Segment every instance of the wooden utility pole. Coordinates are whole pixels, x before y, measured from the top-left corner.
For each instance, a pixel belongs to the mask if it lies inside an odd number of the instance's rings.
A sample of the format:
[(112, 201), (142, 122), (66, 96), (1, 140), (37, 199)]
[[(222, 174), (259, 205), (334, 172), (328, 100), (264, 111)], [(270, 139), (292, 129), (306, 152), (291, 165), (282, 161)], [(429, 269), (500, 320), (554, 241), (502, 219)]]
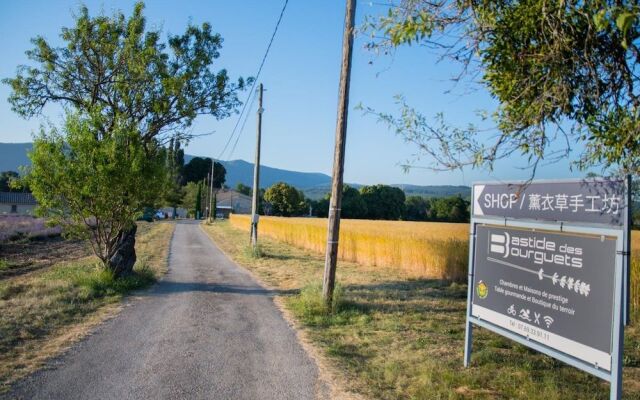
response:
[(356, 0), (347, 0), (343, 36), (341, 72), (339, 86), (339, 98), (337, 118), (332, 184), (328, 221), (327, 241), (323, 285), (323, 298), (328, 308), (332, 306), (337, 261), (343, 182), (345, 147), (346, 139), (350, 81)]
[(204, 196), (206, 205), (205, 207), (207, 211), (204, 215), (206, 221), (207, 219), (208, 221), (210, 210), (209, 202), (210, 198), (209, 196), (210, 194), (210, 189), (209, 191), (211, 181), (211, 177), (210, 173), (207, 173), (205, 188), (206, 191)]
[(207, 203), (208, 188), (207, 187), (207, 181), (208, 175), (206, 179), (203, 176), (202, 184), (201, 203), (201, 215), (200, 213), (201, 218), (205, 220), (206, 222), (206, 216), (204, 211), (205, 211)]
[(263, 85), (261, 82), (258, 87), (259, 95), (259, 102), (257, 116), (257, 131), (256, 148), (254, 166), (253, 193), (251, 228), (251, 244), (254, 249), (257, 247), (257, 240), (258, 221), (259, 181), (260, 158), (261, 136), (262, 116), (263, 110), (262, 106), (263, 102)]
[(213, 189), (214, 177), (215, 165), (215, 161), (212, 157), (212, 164), (210, 176), (210, 183), (209, 204), (209, 221), (212, 222), (216, 219), (215, 218), (216, 210), (212, 208), (214, 204), (213, 199)]

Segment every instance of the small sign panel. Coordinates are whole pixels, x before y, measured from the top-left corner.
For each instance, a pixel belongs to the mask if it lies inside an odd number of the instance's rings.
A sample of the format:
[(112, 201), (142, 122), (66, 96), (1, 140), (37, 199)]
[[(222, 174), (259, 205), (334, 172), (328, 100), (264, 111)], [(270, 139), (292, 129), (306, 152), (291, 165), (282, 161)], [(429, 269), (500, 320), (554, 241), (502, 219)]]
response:
[(616, 239), (611, 237), (570, 233), (555, 233), (530, 229), (477, 225), (474, 261), (473, 293), (471, 309), (472, 316), (481, 319), (607, 371), (611, 371), (612, 365), (611, 357), (613, 332), (612, 317), (614, 310), (614, 275), (616, 251)]
[(498, 217), (505, 218), (605, 224), (612, 226), (623, 226), (627, 206), (625, 194), (626, 190), (626, 184), (624, 180), (606, 179), (595, 180), (518, 183), (500, 183), (474, 184), (473, 217)]

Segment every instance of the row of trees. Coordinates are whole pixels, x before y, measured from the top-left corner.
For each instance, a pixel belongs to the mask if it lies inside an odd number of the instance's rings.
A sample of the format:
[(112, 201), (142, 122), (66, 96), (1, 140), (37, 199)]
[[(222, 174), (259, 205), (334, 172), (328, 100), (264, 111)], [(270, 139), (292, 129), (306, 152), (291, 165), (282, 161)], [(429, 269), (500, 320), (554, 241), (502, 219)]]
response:
[[(359, 190), (348, 185), (344, 185), (341, 214), (343, 218), (356, 219), (429, 221), (467, 222), (469, 219), (469, 202), (461, 197), (457, 196), (438, 198), (424, 198), (420, 196), (406, 196), (400, 188), (379, 184), (380, 185), (364, 186)], [(321, 200), (313, 200), (306, 198), (303, 192), (290, 185), (280, 182), (266, 189), (261, 199), (265, 203), (264, 208), (267, 214), (279, 216), (313, 216), (326, 218), (328, 214), (329, 202), (329, 193)], [(249, 187), (238, 187), (238, 191), (244, 190), (251, 191)]]
[[(406, 197), (404, 193), (400, 188), (379, 184), (380, 185), (364, 186), (359, 190), (347, 185), (343, 187), (343, 199), (341, 213), (342, 217), (356, 219), (395, 220), (430, 221), (467, 222), (469, 218), (469, 202), (460, 196), (456, 196), (437, 198), (427, 198), (420, 196), (412, 196)], [(324, 198), (311, 204), (315, 210), (314, 215), (321, 217), (327, 217), (329, 204), (329, 193)]]
[[(204, 201), (209, 190), (209, 174), (211, 173), (213, 160), (209, 158), (194, 157), (188, 163), (184, 165), (184, 152), (179, 141), (172, 138), (168, 147), (165, 151), (166, 167), (168, 176), (165, 194), (161, 199), (163, 205), (168, 205), (174, 208), (174, 216), (176, 207), (184, 207), (194, 216), (203, 215), (207, 206)], [(221, 189), (226, 181), (226, 169), (221, 163), (215, 162), (213, 170), (213, 189)]]

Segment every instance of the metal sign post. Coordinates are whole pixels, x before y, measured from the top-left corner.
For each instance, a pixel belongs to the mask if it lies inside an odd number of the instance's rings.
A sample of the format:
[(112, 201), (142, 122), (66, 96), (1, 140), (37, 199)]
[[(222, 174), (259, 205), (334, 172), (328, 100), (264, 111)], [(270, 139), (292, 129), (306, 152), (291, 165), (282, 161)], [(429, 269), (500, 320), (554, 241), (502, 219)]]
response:
[(628, 228), (624, 230), (625, 238), (624, 240), (625, 246), (623, 253), (623, 257), (625, 258), (624, 267), (624, 272), (623, 277), (625, 281), (623, 288), (625, 293), (623, 306), (624, 308), (624, 312), (623, 319), (625, 326), (630, 324), (631, 320), (630, 311), (630, 301), (631, 295), (630, 291), (631, 287), (631, 234), (630, 230), (632, 225), (632, 186), (632, 180), (631, 175), (627, 175), (626, 180), (626, 187), (627, 191), (626, 196), (628, 207), (626, 208), (625, 219), (626, 217), (625, 226)]
[(472, 349), (473, 324), (480, 326), (611, 382), (611, 399), (620, 399), (622, 391), (622, 360), (624, 325), (627, 314), (628, 284), (629, 224), (628, 211), (629, 201), (627, 180), (533, 181), (529, 183), (487, 183), (474, 185), (472, 192), (473, 208), (470, 232), (469, 279), (464, 365), (469, 366)]

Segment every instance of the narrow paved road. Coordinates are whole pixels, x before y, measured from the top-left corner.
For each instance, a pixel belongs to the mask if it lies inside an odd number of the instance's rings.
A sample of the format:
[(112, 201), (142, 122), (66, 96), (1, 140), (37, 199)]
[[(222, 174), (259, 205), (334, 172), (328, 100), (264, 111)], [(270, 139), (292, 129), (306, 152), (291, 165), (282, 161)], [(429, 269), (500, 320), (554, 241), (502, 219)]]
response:
[(235, 265), (216, 247), (196, 224), (183, 222), (177, 224), (171, 246), (169, 272), (161, 282), (140, 296), (127, 301), (128, 306), (115, 318), (103, 324), (95, 333), (79, 343), (44, 369), (19, 382), (0, 398), (52, 399), (311, 399), (326, 391), (318, 379), (317, 368), (296, 340), (295, 332), (289, 327), (273, 303), (270, 292), (257, 284), (246, 272)]

